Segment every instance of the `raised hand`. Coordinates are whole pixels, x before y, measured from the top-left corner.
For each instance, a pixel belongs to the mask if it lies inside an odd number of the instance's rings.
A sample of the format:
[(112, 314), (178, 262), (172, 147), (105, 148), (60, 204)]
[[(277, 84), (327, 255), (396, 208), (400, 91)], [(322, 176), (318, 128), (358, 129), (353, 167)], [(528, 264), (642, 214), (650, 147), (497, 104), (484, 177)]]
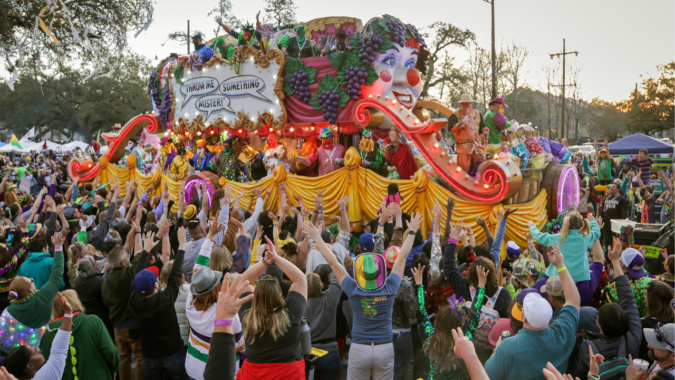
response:
[(53, 236), (51, 238), (52, 244), (56, 247), (63, 247), (63, 242), (64, 244), (65, 239), (64, 235), (60, 232), (55, 232)]
[(346, 195), (342, 197), (338, 203), (338, 206), (340, 209), (345, 208), (347, 207), (349, 199), (349, 196)]
[(256, 229), (256, 233), (254, 241), (256, 240), (260, 240), (263, 234), (263, 229), (262, 225), (258, 225)]
[(476, 271), (478, 276), (478, 286), (481, 287), (485, 288), (485, 286), (487, 282), (489, 272), (490, 271), (485, 268), (480, 265), (476, 267)]
[(418, 264), (417, 268), (412, 268), (413, 277), (416, 285), (422, 285), (423, 283), (423, 278), (425, 266), (420, 264)]
[[(605, 359), (603, 355), (599, 354), (595, 354), (594, 355), (593, 350), (591, 345), (589, 345), (589, 357), (590, 355), (589, 364), (589, 373), (593, 375), (598, 375), (599, 373), (599, 364), (603, 363)], [(631, 363), (632, 365), (632, 360)]]
[(485, 218), (478, 216), (475, 221), (477, 225), (483, 228), (487, 228), (487, 225), (484, 219)]
[(518, 208), (513, 208), (515, 209), (510, 209), (505, 211), (504, 216), (504, 220), (506, 220), (507, 219), (509, 215), (518, 211)]
[(420, 213), (413, 213), (409, 222), (407, 222), (407, 226), (410, 231), (418, 231), (422, 220), (422, 214)]
[(148, 254), (159, 242), (160, 241), (154, 242), (155, 233), (151, 231), (148, 231), (145, 236), (143, 243), (143, 248)]
[(216, 312), (216, 320), (232, 320), (237, 314), (242, 305), (253, 298), (254, 294), (250, 294), (245, 297), (239, 298), (249, 284), (248, 279), (242, 282), (240, 277), (239, 277), (233, 281), (231, 286), (230, 284), (231, 273), (226, 273), (223, 280), (221, 289), (218, 295), (218, 298)]
[[(601, 231), (604, 225), (602, 217), (598, 215), (598, 216), (595, 217), (595, 220), (598, 225)], [(591, 217), (593, 216), (589, 213), (588, 216)]]
[(448, 200), (446, 204), (446, 209), (448, 216), (451, 215), (453, 209), (456, 203), (454, 199), (452, 198), (448, 198)]
[(181, 249), (185, 247), (186, 241), (186, 237), (185, 228), (181, 226), (178, 230), (177, 232), (177, 236), (179, 243), (179, 249)]
[(614, 262), (619, 261), (623, 248), (622, 246), (619, 238), (614, 238), (614, 246), (610, 248), (608, 248), (608, 257), (610, 261), (610, 262)]
[(459, 240), (461, 233), (463, 230), (464, 224), (463, 220), (459, 220), (451, 230), (451, 236), (449, 237)]
[(170, 220), (165, 220), (160, 227), (157, 233), (157, 236), (161, 238), (165, 235), (168, 234), (170, 228), (172, 224), (172, 221)]
[(302, 226), (304, 235), (307, 235), (315, 241), (321, 241), (320, 230), (315, 227), (312, 223), (308, 221), (307, 223), (306, 223)]
[(210, 226), (209, 231), (207, 237), (207, 239), (211, 240), (215, 240), (216, 235), (223, 230), (223, 225), (221, 224), (216, 221), (212, 222), (210, 222)]
[(637, 370), (634, 365), (632, 355), (629, 354), (629, 366), (626, 370), (625, 374), (626, 376), (626, 380), (637, 380), (641, 378), (646, 374), (647, 369), (643, 369)]
[(552, 247), (552, 249), (547, 253), (549, 258), (550, 263), (554, 265), (557, 269), (564, 267), (564, 258), (561, 253), (559, 247), (558, 243), (556, 241)]
[(466, 362), (470, 359), (476, 357), (476, 353), (475, 348), (473, 344), (464, 334), (461, 328), (452, 329), (452, 333), (455, 344), (454, 350), (455, 354)]

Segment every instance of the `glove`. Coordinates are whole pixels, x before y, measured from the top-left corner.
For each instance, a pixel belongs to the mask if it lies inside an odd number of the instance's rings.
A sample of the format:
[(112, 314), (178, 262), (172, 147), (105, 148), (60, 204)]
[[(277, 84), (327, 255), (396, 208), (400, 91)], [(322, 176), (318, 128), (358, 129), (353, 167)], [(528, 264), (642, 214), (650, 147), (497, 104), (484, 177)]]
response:
[(215, 20), (218, 24), (222, 24), (222, 17), (216, 17)]

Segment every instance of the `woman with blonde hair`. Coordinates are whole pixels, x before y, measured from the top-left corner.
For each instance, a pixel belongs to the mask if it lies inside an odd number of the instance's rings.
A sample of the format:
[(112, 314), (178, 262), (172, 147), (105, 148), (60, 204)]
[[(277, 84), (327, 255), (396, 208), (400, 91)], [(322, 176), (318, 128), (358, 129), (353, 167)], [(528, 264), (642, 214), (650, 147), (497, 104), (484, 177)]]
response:
[[(588, 259), (588, 250), (600, 236), (600, 226), (602, 223), (602, 218), (598, 216), (595, 220), (590, 213), (586, 220), (577, 211), (572, 211), (564, 218), (561, 233), (553, 235), (551, 234), (540, 232), (532, 222), (528, 222), (530, 233), (535, 241), (541, 245), (547, 247), (551, 247), (557, 242), (565, 261), (565, 266), (575, 282), (586, 281), (591, 280)], [(546, 277), (550, 277), (559, 276), (555, 266), (550, 265), (545, 274)]]
[[(265, 254), (264, 260), (248, 268), (241, 276), (241, 281), (249, 281), (257, 286), (248, 285), (242, 296), (246, 296), (253, 292), (254, 297), (243, 305), (238, 314), (242, 322), (247, 357), (237, 375), (238, 380), (264, 379), (305, 380), (305, 367), (300, 338), (302, 321), (307, 301), (307, 279), (304, 273), (293, 264), (275, 254), (274, 244), (267, 238), (267, 243), (259, 246), (256, 253), (260, 255)], [(273, 263), (293, 282), (285, 299), (277, 279), (269, 275), (258, 279), (266, 268)]]
[[(112, 374), (119, 369), (120, 361), (120, 355), (104, 324), (97, 316), (84, 314), (84, 309), (75, 291), (71, 289), (63, 291), (61, 295), (65, 297), (72, 309), (72, 333), (69, 345), (70, 349), (68, 355), (71, 359), (66, 361), (66, 366), (60, 379), (67, 380), (84, 377), (94, 379), (112, 379)], [(52, 308), (52, 320), (49, 324), (47, 331), (40, 342), (40, 349), (45, 359), (49, 358), (56, 332), (60, 328), (65, 312), (63, 304), (55, 299)]]
[(230, 271), (233, 263), (232, 255), (226, 247), (222, 245), (217, 245), (219, 246), (214, 246), (211, 252), (209, 264), (208, 266), (211, 270), (225, 273)]
[(78, 266), (80, 262), (85, 256), (89, 256), (89, 251), (87, 245), (80, 242), (76, 242), (71, 244), (68, 250), (67, 269), (67, 275), (68, 285), (73, 286), (77, 277)]
[[(191, 379), (202, 380), (209, 353), (212, 336), (216, 321), (215, 319), (218, 296), (221, 286), (222, 272), (209, 269), (212, 252), (220, 250), (213, 247), (215, 237), (224, 227), (216, 222), (212, 222), (209, 232), (202, 246), (193, 270), (192, 281), (184, 304), (185, 312), (189, 326), (188, 352), (185, 364), (186, 372)], [(237, 352), (243, 351), (244, 345), (241, 325), (237, 316), (230, 321), (234, 332)]]
[[(314, 380), (335, 380), (339, 379), (341, 359), (336, 338), (336, 315), (338, 303), (342, 292), (342, 288), (333, 274), (328, 265), (323, 265), (316, 268), (314, 273), (307, 273), (307, 288), (308, 296), (305, 316), (310, 327), (312, 347), (323, 350), (328, 351), (328, 354), (318, 359), (315, 365), (315, 371)], [(323, 267), (327, 267), (330, 274), (330, 283), (327, 289), (323, 291), (323, 283), (320, 276), (316, 272)]]

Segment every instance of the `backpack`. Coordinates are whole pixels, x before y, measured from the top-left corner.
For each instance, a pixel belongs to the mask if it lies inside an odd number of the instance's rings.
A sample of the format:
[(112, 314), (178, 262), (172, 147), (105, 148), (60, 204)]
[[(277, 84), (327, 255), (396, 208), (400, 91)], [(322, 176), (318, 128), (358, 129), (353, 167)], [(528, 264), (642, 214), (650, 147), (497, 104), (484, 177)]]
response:
[[(496, 321), (500, 319), (499, 313), (494, 308), (497, 299), (503, 287), (498, 287), (497, 291), (495, 292), (493, 296), (489, 298), (486, 304), (482, 306), (479, 321), (476, 332), (473, 339), (474, 346), (486, 350), (492, 350), (494, 349), (489, 340), (489, 335), (495, 325)], [(477, 289), (471, 285), (470, 290), (472, 300), (475, 299)], [(471, 317), (471, 313), (467, 313), (466, 317), (468, 323)], [(465, 304), (468, 308), (471, 308), (472, 303), (467, 301)]]
[[(625, 380), (625, 371), (629, 366), (627, 344), (625, 335), (620, 338), (618, 354), (616, 357), (611, 358), (605, 358), (605, 361), (601, 364), (599, 364), (599, 375), (601, 380)], [(598, 346), (594, 340), (584, 340), (582, 344), (591, 346), (594, 353), (602, 353)], [(582, 356), (585, 363), (588, 363), (590, 359), (588, 350)]]

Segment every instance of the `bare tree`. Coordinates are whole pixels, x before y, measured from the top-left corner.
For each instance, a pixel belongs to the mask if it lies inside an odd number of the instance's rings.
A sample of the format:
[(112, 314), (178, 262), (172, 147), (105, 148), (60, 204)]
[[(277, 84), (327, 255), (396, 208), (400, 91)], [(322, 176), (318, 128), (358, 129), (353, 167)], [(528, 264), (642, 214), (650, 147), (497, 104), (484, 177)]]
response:
[[(208, 16), (214, 16), (214, 18), (221, 18), (223, 24), (233, 28), (238, 28), (241, 23), (242, 23), (240, 19), (236, 17), (232, 11), (232, 4), (230, 0), (219, 0), (218, 5), (211, 10), (208, 14)], [(219, 24), (215, 30), (214, 28), (214, 36), (218, 37), (220, 30)]]
[(459, 87), (465, 83), (467, 79), (461, 69), (461, 68), (455, 65), (455, 57), (445, 50), (440, 62), (436, 65), (438, 69), (434, 71), (434, 76), (429, 84), (430, 90), (440, 84), (440, 91), (433, 91), (441, 96), (438, 98), (443, 101), (444, 95), (449, 94), (450, 98), (453, 99), (453, 94), (457, 92)]
[[(423, 79), (423, 85), (421, 97), (428, 97), (429, 88), (441, 82), (434, 82), (435, 76), (435, 65), (439, 60), (446, 48), (453, 46), (457, 46), (466, 47), (468, 42), (475, 40), (475, 34), (467, 29), (463, 30), (451, 24), (439, 21), (430, 25), (429, 28), (433, 30), (434, 38), (432, 43), (428, 47), (429, 55), (427, 65), (427, 72)], [(429, 35), (425, 33), (424, 37), (428, 40)]]
[(528, 72), (524, 70), (523, 65), (529, 54), (529, 51), (524, 47), (513, 43), (504, 50), (503, 50), (505, 61), (504, 76), (508, 84), (511, 95), (509, 98), (510, 110), (512, 113), (513, 117), (517, 118), (520, 116), (518, 104), (518, 89), (526, 84), (523, 78)]
[(489, 92), (489, 86), (485, 79), (490, 77), (489, 73), (491, 69), (491, 61), (489, 52), (474, 43), (470, 43), (468, 46), (469, 57), (464, 66), (465, 76), (467, 77), (466, 92), (472, 93), (473, 99), (483, 98), (481, 103), (484, 107), (487, 103), (486, 93)]

